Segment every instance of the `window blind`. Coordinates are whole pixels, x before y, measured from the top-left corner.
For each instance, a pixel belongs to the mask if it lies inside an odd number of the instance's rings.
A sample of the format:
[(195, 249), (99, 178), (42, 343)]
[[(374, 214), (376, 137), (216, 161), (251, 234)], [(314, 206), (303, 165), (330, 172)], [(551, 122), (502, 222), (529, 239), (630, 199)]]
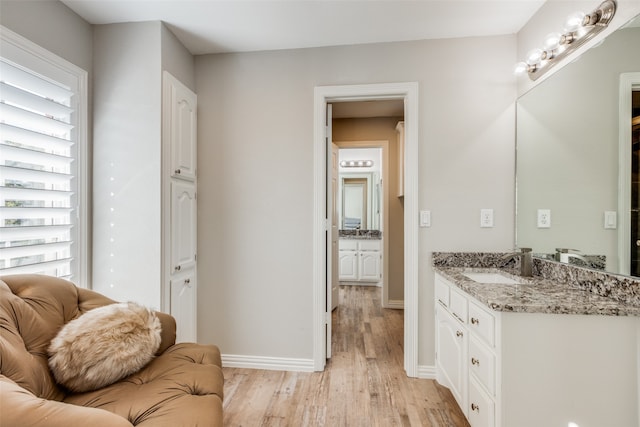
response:
[(38, 273), (71, 279), (73, 275), (75, 229), (78, 221), (77, 202), (78, 180), (74, 146), (76, 142), (76, 115), (73, 107), (75, 94), (71, 87), (0, 56), (0, 274)]

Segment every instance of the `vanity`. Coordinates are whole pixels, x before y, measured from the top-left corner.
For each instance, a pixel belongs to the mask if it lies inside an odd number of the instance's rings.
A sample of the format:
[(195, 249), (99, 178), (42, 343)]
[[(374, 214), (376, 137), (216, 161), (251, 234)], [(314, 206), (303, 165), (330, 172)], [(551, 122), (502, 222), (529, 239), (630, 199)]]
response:
[(373, 233), (373, 236), (367, 234), (362, 236), (358, 235), (344, 235), (340, 237), (339, 244), (339, 282), (367, 285), (377, 285), (382, 279), (382, 252), (381, 241), (379, 237), (379, 233)]
[(503, 254), (462, 254), (434, 253), (435, 276), (436, 378), (439, 383), (449, 388), (472, 427), (502, 427), (577, 426), (581, 427), (624, 426), (634, 427), (639, 424), (640, 342), (640, 283), (627, 283), (628, 301), (616, 299), (573, 285), (568, 277), (596, 283), (595, 272), (540, 259), (534, 259), (534, 277), (522, 278), (514, 268), (500, 268)]

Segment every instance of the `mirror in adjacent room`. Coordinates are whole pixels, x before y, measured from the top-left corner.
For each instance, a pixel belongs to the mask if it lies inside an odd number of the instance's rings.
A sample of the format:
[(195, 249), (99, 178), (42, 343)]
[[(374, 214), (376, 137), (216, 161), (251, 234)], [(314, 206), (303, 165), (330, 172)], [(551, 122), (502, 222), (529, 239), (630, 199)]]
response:
[(345, 148), (339, 150), (340, 167), (339, 172), (339, 195), (338, 200), (339, 222), (341, 230), (380, 230), (381, 174), (380, 168), (381, 164), (381, 148)]
[[(630, 254), (636, 248), (621, 249), (625, 240), (627, 248), (631, 239), (630, 231), (623, 231), (632, 224), (630, 209), (620, 209), (623, 200), (630, 204), (631, 194), (638, 195), (638, 186), (621, 178), (623, 168), (619, 168), (619, 159), (627, 158), (631, 169), (632, 146), (630, 137), (624, 144), (624, 151), (619, 152), (620, 135), (632, 134), (630, 116), (621, 119), (621, 94), (631, 93), (633, 87), (621, 88), (621, 74), (640, 71), (640, 57), (635, 48), (640, 45), (640, 18), (629, 24), (612, 33), (600, 44), (583, 53), (579, 59), (567, 65), (520, 97), (517, 103), (517, 173), (516, 240), (517, 246), (530, 247), (540, 256), (615, 273), (629, 274)], [(622, 122), (627, 130), (620, 130)]]

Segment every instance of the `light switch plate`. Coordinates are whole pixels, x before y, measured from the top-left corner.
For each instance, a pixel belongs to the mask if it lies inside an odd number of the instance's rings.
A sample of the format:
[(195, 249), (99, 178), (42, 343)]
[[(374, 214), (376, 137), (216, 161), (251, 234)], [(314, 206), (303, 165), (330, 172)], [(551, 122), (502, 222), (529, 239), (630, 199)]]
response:
[(493, 209), (481, 209), (480, 212), (480, 227), (485, 228), (490, 228), (494, 226), (494, 214)]
[(607, 229), (616, 229), (617, 227), (617, 212), (615, 211), (605, 211), (604, 214), (604, 228)]
[(424, 211), (420, 211), (419, 223), (420, 227), (430, 227), (431, 225), (431, 212), (428, 210), (422, 210)]
[(540, 228), (550, 228), (551, 226), (551, 213), (550, 209), (538, 209), (537, 212), (537, 227)]

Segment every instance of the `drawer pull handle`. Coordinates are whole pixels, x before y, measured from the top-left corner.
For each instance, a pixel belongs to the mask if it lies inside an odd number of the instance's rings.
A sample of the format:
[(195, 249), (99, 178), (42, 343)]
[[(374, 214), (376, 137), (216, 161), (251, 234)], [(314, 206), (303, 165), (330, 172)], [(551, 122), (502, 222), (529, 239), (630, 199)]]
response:
[(178, 265), (174, 267), (175, 271), (179, 271), (181, 270), (181, 266), (179, 265)]
[(478, 359), (472, 357), (471, 360), (472, 365), (477, 365), (478, 367), (480, 363)]
[(480, 412), (479, 411), (479, 405), (478, 405), (474, 403), (472, 403), (471, 406), (472, 411)]
[(479, 323), (479, 319), (475, 318), (472, 317), (471, 319), (471, 323), (475, 325), (478, 325)]
[(463, 336), (463, 332), (462, 332), (458, 330), (457, 332), (456, 330), (456, 335), (457, 337), (461, 337)]
[(181, 170), (179, 169), (177, 169), (173, 172), (176, 174), (181, 174)]

